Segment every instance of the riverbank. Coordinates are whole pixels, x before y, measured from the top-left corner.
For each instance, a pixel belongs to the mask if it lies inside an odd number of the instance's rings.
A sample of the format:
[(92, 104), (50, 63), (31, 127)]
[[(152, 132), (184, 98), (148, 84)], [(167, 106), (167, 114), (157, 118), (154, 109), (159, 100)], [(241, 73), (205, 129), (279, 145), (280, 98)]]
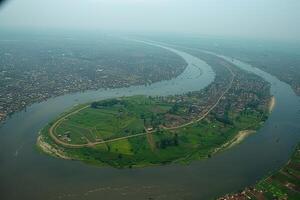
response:
[(71, 160), (71, 158), (66, 155), (65, 154), (62, 150), (59, 150), (59, 149), (52, 146), (44, 140), (43, 136), (41, 135), (39, 135), (37, 141), (37, 143), (36, 144), (39, 149), (43, 152), (51, 156), (68, 160)]
[(242, 130), (244, 131), (239, 131), (238, 134), (233, 137), (234, 138), (224, 144), (220, 147), (216, 148), (213, 152), (213, 154), (215, 154), (222, 151), (229, 149), (239, 144), (245, 140), (246, 138), (252, 134), (256, 133), (256, 131), (254, 130)]
[(239, 131), (239, 133), (235, 136), (233, 140), (230, 141), (227, 148), (230, 148), (238, 144), (239, 144), (249, 136), (252, 134), (256, 133), (256, 131), (254, 130), (242, 130), (244, 131)]
[(290, 159), (285, 166), (271, 175), (258, 182), (256, 185), (248, 187), (241, 192), (234, 194), (229, 194), (225, 196), (218, 199), (219, 200), (231, 199), (234, 200), (242, 200), (251, 198), (257, 200), (264, 199), (268, 200), (269, 199), (300, 199), (300, 167), (299, 169), (300, 163), (300, 143), (299, 143)]
[(270, 114), (272, 112), (276, 104), (276, 100), (274, 96), (272, 96), (270, 100), (268, 108)]

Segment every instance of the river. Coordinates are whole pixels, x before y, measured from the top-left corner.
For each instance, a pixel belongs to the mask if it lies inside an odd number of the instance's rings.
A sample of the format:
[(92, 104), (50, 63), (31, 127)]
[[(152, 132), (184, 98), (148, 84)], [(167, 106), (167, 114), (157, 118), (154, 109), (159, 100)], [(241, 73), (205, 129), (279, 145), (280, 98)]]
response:
[(70, 94), (50, 99), (44, 102), (34, 104), (23, 111), (13, 114), (0, 128), (0, 196), (3, 200), (26, 199), (66, 199), (138, 199), (206, 199), (218, 196), (228, 192), (235, 191), (255, 182), (272, 171), (277, 169), (287, 161), (299, 139), (300, 123), (300, 100), (294, 93), (289, 85), (285, 84), (269, 74), (236, 60), (225, 58), (239, 67), (257, 74), (271, 83), (271, 93), (276, 97), (276, 106), (268, 120), (260, 130), (241, 144), (231, 149), (216, 155), (209, 159), (195, 162), (188, 166), (178, 165), (171, 165), (138, 169), (115, 169), (107, 167), (103, 168), (92, 166), (76, 161), (69, 161), (50, 157), (38, 152), (35, 147), (38, 131), (50, 121), (56, 118), (59, 114), (77, 104), (108, 98), (122, 96), (129, 96), (138, 94), (153, 95), (162, 95), (179, 94), (189, 91), (195, 91), (204, 88), (214, 80), (215, 74), (211, 68), (203, 61), (184, 52), (165, 46), (148, 43), (144, 45), (154, 45), (174, 52), (187, 61), (188, 65), (182, 74), (171, 80), (158, 82), (148, 86), (134, 86), (126, 88), (92, 91), (88, 91), (81, 93)]

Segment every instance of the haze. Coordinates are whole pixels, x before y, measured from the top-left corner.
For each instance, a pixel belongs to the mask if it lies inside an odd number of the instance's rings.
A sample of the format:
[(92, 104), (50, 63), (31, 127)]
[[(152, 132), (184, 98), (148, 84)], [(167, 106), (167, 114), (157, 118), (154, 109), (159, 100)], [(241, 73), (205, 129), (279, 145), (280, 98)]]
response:
[(252, 38), (266, 38), (292, 40), (300, 40), (300, 26), (298, 25), (300, 18), (300, 1), (296, 0), (222, 0), (145, 0), (42, 0), (12, 0), (6, 2), (0, 10), (0, 28), (9, 28), (43, 29), (78, 30), (107, 30), (149, 32), (169, 32), (195, 34), (219, 36), (241, 37)]

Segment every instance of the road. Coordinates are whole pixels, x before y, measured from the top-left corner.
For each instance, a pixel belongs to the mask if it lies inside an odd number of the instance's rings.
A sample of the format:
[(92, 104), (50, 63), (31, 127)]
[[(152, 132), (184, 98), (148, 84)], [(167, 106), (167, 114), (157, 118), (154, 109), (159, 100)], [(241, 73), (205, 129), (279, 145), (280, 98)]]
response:
[(221, 100), (225, 95), (231, 88), (234, 80), (235, 79), (235, 75), (232, 70), (228, 67), (226, 65), (226, 67), (230, 72), (232, 74), (232, 78), (227, 88), (226, 89), (220, 96), (217, 100), (216, 103), (211, 106), (208, 110), (209, 111), (207, 111), (197, 119), (195, 120), (190, 121), (190, 122), (177, 126), (169, 127), (162, 127), (166, 130), (172, 130), (185, 127), (192, 124), (200, 121), (206, 117), (219, 103)]

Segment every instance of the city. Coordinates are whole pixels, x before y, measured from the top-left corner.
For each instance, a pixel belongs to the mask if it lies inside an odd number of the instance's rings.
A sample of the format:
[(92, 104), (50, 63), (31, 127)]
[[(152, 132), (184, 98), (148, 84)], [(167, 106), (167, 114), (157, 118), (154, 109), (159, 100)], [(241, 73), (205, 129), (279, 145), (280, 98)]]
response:
[[(0, 90), (0, 122), (8, 116), (25, 108), (33, 103), (47, 100), (47, 99), (65, 94), (107, 88), (115, 88), (126, 87), (132, 85), (141, 85), (150, 84), (162, 80), (169, 80), (178, 75), (185, 69), (186, 65), (182, 59), (165, 50), (153, 47), (147, 47), (137, 44), (132, 44), (125, 46), (128, 42), (120, 40), (111, 45), (109, 42), (110, 38), (104, 37), (94, 49), (77, 48), (76, 45), (88, 45), (91, 41), (73, 43), (60, 38), (54, 41), (57, 45), (43, 41), (38, 41), (37, 46), (33, 49), (29, 49), (25, 47), (27, 43), (31, 42), (32, 38), (28, 36), (28, 41), (22, 41), (18, 43), (8, 40), (0, 41), (1, 46), (0, 53), (0, 85), (2, 86)], [(63, 49), (63, 45), (68, 45), (69, 43), (73, 45), (67, 49)], [(100, 52), (102, 51), (100, 58), (95, 52)], [(152, 57), (156, 57), (154, 63)], [(109, 45), (110, 51), (106, 50)], [(10, 47), (14, 44), (14, 48)]]

